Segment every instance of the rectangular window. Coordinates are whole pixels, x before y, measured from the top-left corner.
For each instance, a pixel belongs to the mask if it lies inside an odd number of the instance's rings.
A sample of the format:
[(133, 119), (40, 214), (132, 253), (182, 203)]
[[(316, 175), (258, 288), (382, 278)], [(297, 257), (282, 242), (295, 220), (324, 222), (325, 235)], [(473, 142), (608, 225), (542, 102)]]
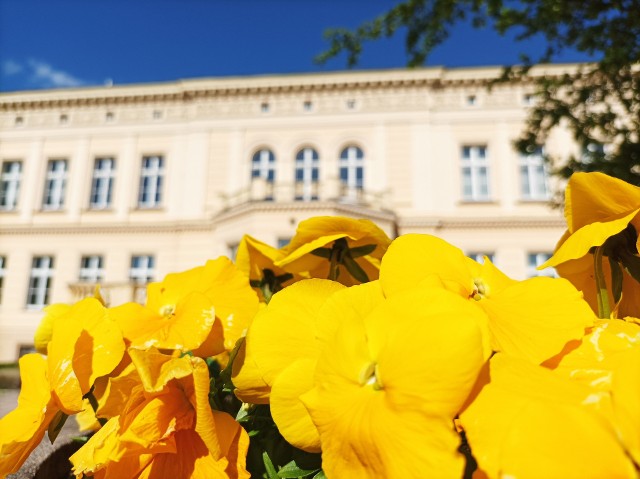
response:
[(21, 177), (22, 169), (22, 161), (5, 161), (2, 165), (0, 176), (0, 210), (10, 211), (17, 208)]
[(81, 257), (81, 261), (79, 277), (79, 281), (90, 283), (98, 283), (102, 282), (104, 278), (103, 257), (99, 255), (90, 255)]
[(487, 153), (487, 147), (482, 145), (476, 145), (474, 146), (463, 146), (461, 162), (462, 168), (462, 196), (464, 201), (486, 201), (490, 200), (489, 176), (489, 169)]
[(522, 199), (527, 200), (536, 200), (543, 201), (549, 199), (549, 190), (547, 182), (547, 173), (541, 148), (534, 153), (520, 156), (520, 169), (521, 191)]
[(143, 208), (156, 208), (161, 205), (162, 197), (162, 190), (164, 171), (164, 162), (162, 156), (148, 156), (143, 158), (142, 165), (139, 194), (138, 207)]
[(527, 277), (545, 276), (548, 277), (559, 277), (554, 268), (549, 267), (542, 270), (537, 270), (537, 268), (548, 260), (552, 255), (551, 253), (543, 252), (538, 252), (534, 253), (529, 253), (527, 259)]
[(90, 209), (106, 209), (111, 206), (113, 186), (115, 174), (115, 160), (112, 158), (96, 158), (93, 171), (91, 188), (90, 205)]
[(494, 263), (494, 253), (488, 252), (471, 252), (466, 255), (478, 263), (483, 264), (485, 256), (488, 258), (491, 263)]
[(3, 290), (4, 279), (6, 268), (6, 257), (4, 256), (0, 256), (0, 304), (2, 304)]
[(45, 183), (45, 187), (43, 199), (43, 209), (48, 210), (61, 210), (64, 206), (64, 199), (67, 175), (67, 160), (61, 159), (57, 159), (48, 161)]
[(283, 248), (289, 244), (291, 240), (291, 238), (290, 237), (282, 238), (282, 237), (277, 239), (277, 248), (279, 249)]
[(131, 259), (131, 265), (129, 277), (131, 281), (137, 284), (145, 284), (154, 280), (155, 274), (154, 268), (155, 266), (155, 260), (153, 255), (134, 255)]
[(48, 304), (53, 273), (54, 262), (52, 256), (37, 256), (33, 258), (29, 282), (27, 297), (27, 307), (32, 308), (40, 308)]

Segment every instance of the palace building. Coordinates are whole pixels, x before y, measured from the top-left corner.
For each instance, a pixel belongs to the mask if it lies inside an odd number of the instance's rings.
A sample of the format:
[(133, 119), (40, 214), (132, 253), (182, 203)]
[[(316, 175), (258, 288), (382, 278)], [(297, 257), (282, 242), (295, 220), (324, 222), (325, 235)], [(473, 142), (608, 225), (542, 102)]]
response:
[[(513, 149), (535, 96), (531, 83), (501, 84), (489, 91), (486, 85), (502, 71), (497, 68), (443, 69), (439, 68), (201, 79), (165, 83), (0, 93), (0, 362), (10, 362), (32, 347), (33, 335), (46, 304), (74, 301), (92, 293), (97, 283), (111, 305), (144, 298), (144, 283), (162, 279), (166, 273), (188, 269), (220, 255), (231, 255), (245, 232), (275, 246), (287, 244), (300, 220), (317, 215), (340, 215), (373, 220), (392, 237), (409, 232), (432, 233), (452, 242), (474, 258), (487, 255), (505, 272), (518, 280), (539, 273), (535, 267), (547, 258), (565, 228), (561, 212), (548, 206), (552, 190), (540, 153), (522, 156)], [(543, 148), (561, 155), (577, 150), (568, 131), (556, 131)], [(536, 67), (537, 76), (565, 73), (570, 65)]]

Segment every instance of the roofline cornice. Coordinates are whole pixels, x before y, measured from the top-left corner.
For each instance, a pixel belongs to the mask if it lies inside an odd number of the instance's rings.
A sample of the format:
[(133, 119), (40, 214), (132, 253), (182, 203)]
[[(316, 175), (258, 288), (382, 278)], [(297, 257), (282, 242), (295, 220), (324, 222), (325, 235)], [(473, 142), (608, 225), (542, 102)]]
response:
[[(429, 67), (418, 69), (412, 69), (283, 75), (183, 80), (165, 83), (113, 86), (21, 92), (0, 93), (0, 111), (21, 111), (33, 109), (108, 106), (145, 103), (187, 103), (196, 99), (250, 95), (271, 95), (306, 92), (341, 91), (364, 89), (412, 88), (427, 87), (435, 88), (452, 87), (486, 86), (500, 76), (504, 67), (446, 69), (442, 67)], [(577, 69), (579, 64), (538, 66), (531, 70), (533, 76), (558, 76)]]

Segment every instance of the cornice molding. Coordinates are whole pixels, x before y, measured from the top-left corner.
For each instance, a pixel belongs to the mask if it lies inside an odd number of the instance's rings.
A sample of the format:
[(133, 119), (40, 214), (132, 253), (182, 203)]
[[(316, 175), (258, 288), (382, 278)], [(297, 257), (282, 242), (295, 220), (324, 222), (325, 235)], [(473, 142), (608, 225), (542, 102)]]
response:
[[(446, 69), (441, 67), (432, 67), (413, 70), (390, 70), (245, 77), (184, 80), (159, 84), (141, 84), (117, 86), (6, 93), (0, 94), (0, 111), (22, 111), (36, 109), (105, 106), (152, 103), (179, 103), (186, 104), (200, 99), (240, 96), (284, 94), (306, 92), (341, 91), (431, 87), (435, 89), (456, 87), (485, 86), (500, 76), (503, 67)], [(577, 70), (577, 65), (542, 65), (532, 69), (532, 76), (556, 76)]]
[(566, 228), (566, 223), (564, 219), (560, 217), (556, 218), (547, 218), (519, 216), (515, 217), (485, 217), (463, 218), (453, 218), (445, 219), (433, 217), (423, 217), (403, 218), (399, 219), (398, 226), (400, 230), (416, 228), (422, 228), (435, 230), (452, 229), (507, 229), (558, 228), (562, 229)]
[(143, 223), (129, 224), (124, 223), (114, 224), (80, 224), (76, 223), (35, 225), (31, 224), (2, 226), (2, 236), (11, 235), (25, 235), (32, 236), (37, 235), (86, 234), (146, 234), (169, 233), (196, 232), (208, 232), (213, 230), (213, 224), (211, 220), (202, 220), (200, 221), (185, 221), (154, 223), (147, 225)]

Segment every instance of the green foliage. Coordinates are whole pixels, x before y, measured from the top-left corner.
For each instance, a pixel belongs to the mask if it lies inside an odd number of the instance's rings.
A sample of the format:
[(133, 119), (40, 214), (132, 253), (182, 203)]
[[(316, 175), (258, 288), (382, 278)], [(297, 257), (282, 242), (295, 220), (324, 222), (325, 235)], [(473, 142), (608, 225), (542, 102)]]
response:
[[(346, 53), (348, 66), (356, 65), (363, 50), (363, 43), (401, 33), (405, 35), (409, 67), (424, 64), (432, 50), (447, 39), (454, 23), (470, 20), (475, 27), (490, 26), (501, 34), (514, 33), (519, 41), (542, 35), (547, 42), (547, 49), (538, 59), (521, 54), (521, 65), (506, 67), (500, 81), (531, 82), (535, 85), (535, 104), (531, 107), (525, 130), (514, 146), (521, 152), (530, 153), (544, 144), (551, 130), (562, 124), (569, 128), (583, 153), (565, 158), (546, 158), (553, 165), (563, 165), (553, 172), (566, 178), (576, 171), (600, 171), (640, 186), (640, 83), (637, 66), (640, 56), (640, 0), (521, 0), (517, 2), (502, 0), (405, 0), (373, 20), (364, 22), (356, 30), (334, 29), (325, 32), (330, 47), (315, 59), (321, 63), (341, 53)], [(558, 54), (569, 49), (591, 55), (597, 62), (576, 66), (576, 71), (558, 76), (531, 76), (530, 69), (534, 64), (552, 62)]]

